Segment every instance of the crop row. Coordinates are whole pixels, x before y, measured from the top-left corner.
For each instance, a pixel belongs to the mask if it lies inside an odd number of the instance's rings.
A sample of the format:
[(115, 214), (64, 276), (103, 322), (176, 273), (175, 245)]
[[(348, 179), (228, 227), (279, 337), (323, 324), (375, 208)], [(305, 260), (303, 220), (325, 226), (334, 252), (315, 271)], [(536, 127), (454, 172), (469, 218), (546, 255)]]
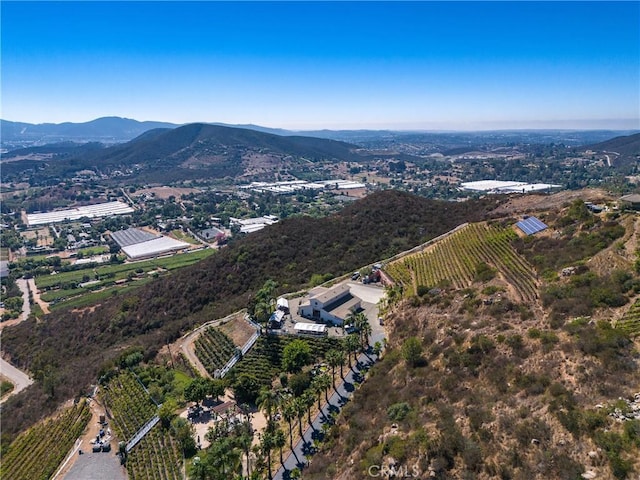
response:
[(91, 417), (91, 412), (87, 401), (82, 401), (58, 415), (34, 426), (20, 435), (9, 447), (2, 457), (2, 463), (0, 469), (0, 478), (16, 480), (29, 480), (50, 478), (55, 472), (67, 454), (86, 427)]
[[(260, 337), (252, 349), (236, 364), (232, 370), (232, 376), (244, 373), (255, 376), (262, 384), (266, 385), (270, 384), (272, 379), (278, 375), (282, 370), (282, 351), (287, 344), (299, 338), (294, 336), (273, 336), (269, 335)], [(339, 340), (334, 338), (324, 337), (322, 338), (305, 338), (304, 340), (310, 347), (313, 358), (317, 360), (324, 358), (327, 351), (333, 348), (339, 348), (340, 344)]]
[(141, 427), (156, 414), (157, 408), (148, 394), (137, 380), (131, 372), (123, 372), (111, 379), (104, 389), (103, 393), (103, 397), (114, 418), (114, 428), (117, 435), (120, 440), (126, 441), (130, 440)]
[(640, 300), (637, 300), (625, 313), (621, 319), (616, 322), (616, 327), (622, 330), (632, 336), (640, 335)]
[(230, 338), (222, 332), (211, 326), (203, 332), (198, 338), (195, 343), (195, 353), (209, 374), (214, 375), (215, 371), (223, 368), (235, 353), (236, 346)]
[(175, 442), (171, 437), (168, 431), (161, 428), (159, 423), (129, 452), (126, 463), (128, 476), (130, 480), (178, 480), (183, 478), (182, 473), (182, 457), (178, 448)]
[(478, 265), (484, 263), (493, 267), (514, 287), (523, 300), (530, 301), (536, 298), (536, 280), (532, 267), (510, 246), (515, 234), (512, 230), (481, 223), (471, 224), (434, 244), (424, 251), (404, 257), (388, 265), (386, 269), (395, 281), (403, 285), (406, 295), (416, 294), (418, 286), (434, 287), (446, 280), (456, 288), (466, 288), (473, 283)]

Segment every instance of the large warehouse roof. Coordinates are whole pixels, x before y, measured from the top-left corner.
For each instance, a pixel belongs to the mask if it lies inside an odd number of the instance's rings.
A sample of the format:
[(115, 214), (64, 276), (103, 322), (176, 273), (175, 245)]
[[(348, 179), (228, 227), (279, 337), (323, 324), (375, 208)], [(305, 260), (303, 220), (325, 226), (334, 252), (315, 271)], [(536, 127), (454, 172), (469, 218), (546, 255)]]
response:
[(482, 180), (481, 181), (465, 182), (461, 183), (462, 190), (479, 191), (477, 192), (483, 191), (501, 193), (525, 193), (537, 191), (548, 190), (554, 188), (560, 188), (561, 185), (538, 183), (531, 183), (512, 181)]
[(162, 237), (152, 239), (144, 242), (122, 247), (122, 250), (132, 259), (136, 259), (155, 256), (174, 251), (180, 250), (189, 247), (188, 243), (172, 239), (172, 238), (162, 236)]
[(119, 201), (76, 207), (71, 209), (55, 211), (45, 213), (27, 214), (27, 221), (30, 226), (47, 224), (61, 222), (71, 220), (77, 220), (83, 217), (92, 218), (131, 213), (135, 210), (128, 205)]
[(112, 232), (111, 235), (112, 239), (122, 248), (131, 245), (148, 241), (160, 237), (160, 235), (155, 234), (136, 228), (127, 228), (129, 229)]

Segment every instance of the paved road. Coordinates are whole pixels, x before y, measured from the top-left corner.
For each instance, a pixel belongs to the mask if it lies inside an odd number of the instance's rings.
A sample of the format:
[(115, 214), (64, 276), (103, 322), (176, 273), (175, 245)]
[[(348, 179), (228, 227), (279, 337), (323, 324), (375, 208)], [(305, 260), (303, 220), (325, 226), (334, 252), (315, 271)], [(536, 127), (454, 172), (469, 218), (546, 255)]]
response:
[(16, 394), (26, 388), (34, 382), (23, 372), (4, 360), (0, 358), (0, 373), (4, 376), (10, 379), (10, 381), (14, 384), (14, 388), (11, 393), (4, 398), (0, 403), (2, 403), (13, 394)]
[(358, 364), (345, 375), (345, 379), (337, 388), (333, 395), (329, 398), (329, 402), (324, 404), (320, 412), (313, 420), (312, 424), (304, 432), (303, 436), (296, 444), (293, 450), (286, 459), (274, 476), (274, 480), (286, 480), (290, 478), (290, 474), (293, 469), (298, 468), (301, 470), (308, 464), (304, 454), (314, 454), (313, 440), (322, 438), (322, 425), (329, 422), (329, 414), (332, 412), (338, 412), (341, 408), (351, 397), (355, 391), (355, 382), (356, 380), (361, 382), (364, 378), (364, 372), (376, 361), (376, 356), (372, 354), (367, 355), (363, 353), (358, 358)]

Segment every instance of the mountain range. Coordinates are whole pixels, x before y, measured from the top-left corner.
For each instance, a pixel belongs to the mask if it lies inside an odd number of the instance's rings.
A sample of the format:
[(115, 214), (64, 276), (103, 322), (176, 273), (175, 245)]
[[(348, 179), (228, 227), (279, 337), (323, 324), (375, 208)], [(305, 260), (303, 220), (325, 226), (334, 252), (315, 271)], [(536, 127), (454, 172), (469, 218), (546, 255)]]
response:
[[(283, 136), (249, 129), (199, 123), (172, 128), (159, 128), (148, 130), (129, 142), (102, 148), (93, 144), (56, 146), (58, 152), (54, 156), (44, 155), (46, 147), (31, 147), (15, 150), (3, 155), (3, 172), (8, 176), (30, 169), (37, 169), (40, 176), (69, 178), (77, 171), (91, 169), (103, 174), (111, 174), (143, 177), (147, 182), (206, 178), (241, 177), (252, 179), (264, 172), (272, 175), (275, 170), (301, 173), (317, 162), (359, 162), (384, 157), (391, 154), (363, 152), (359, 146), (340, 141), (301, 136)], [(394, 158), (421, 160), (402, 154), (395, 154)]]

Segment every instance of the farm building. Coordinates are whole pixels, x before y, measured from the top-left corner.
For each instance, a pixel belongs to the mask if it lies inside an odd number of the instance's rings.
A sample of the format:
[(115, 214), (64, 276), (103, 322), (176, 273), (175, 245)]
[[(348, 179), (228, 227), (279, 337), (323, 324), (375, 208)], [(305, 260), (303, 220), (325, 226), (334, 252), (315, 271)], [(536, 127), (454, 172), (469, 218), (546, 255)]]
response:
[(209, 228), (201, 231), (197, 234), (205, 241), (216, 240), (221, 236), (225, 235), (223, 231), (215, 227), (211, 227)]
[(308, 323), (298, 322), (294, 327), (296, 334), (303, 335), (326, 335), (327, 333), (326, 329), (326, 325), (320, 324)]
[(631, 194), (620, 197), (619, 201), (620, 205), (624, 208), (628, 208), (636, 210), (640, 210), (640, 194)]
[(117, 243), (128, 257), (133, 260), (137, 260), (155, 257), (164, 254), (186, 249), (190, 246), (188, 243), (184, 242), (136, 228), (129, 228), (129, 229), (113, 232), (111, 234), (112, 239)]
[(298, 315), (316, 320), (320, 320), (337, 325), (342, 325), (345, 319), (350, 312), (359, 310), (361, 307), (361, 299), (351, 294), (350, 287), (346, 284), (341, 284), (334, 287), (322, 291), (312, 296), (306, 301), (298, 306)]
[(130, 245), (134, 245), (140, 243), (155, 239), (160, 237), (160, 235), (136, 228), (127, 228), (129, 229), (112, 232), (111, 235), (112, 239), (122, 248)]
[(148, 258), (152, 258), (164, 254), (171, 253), (186, 249), (190, 247), (188, 243), (180, 241), (167, 237), (161, 236), (161, 237), (149, 240), (144, 242), (126, 246), (122, 248), (123, 252), (132, 260), (138, 260)]

